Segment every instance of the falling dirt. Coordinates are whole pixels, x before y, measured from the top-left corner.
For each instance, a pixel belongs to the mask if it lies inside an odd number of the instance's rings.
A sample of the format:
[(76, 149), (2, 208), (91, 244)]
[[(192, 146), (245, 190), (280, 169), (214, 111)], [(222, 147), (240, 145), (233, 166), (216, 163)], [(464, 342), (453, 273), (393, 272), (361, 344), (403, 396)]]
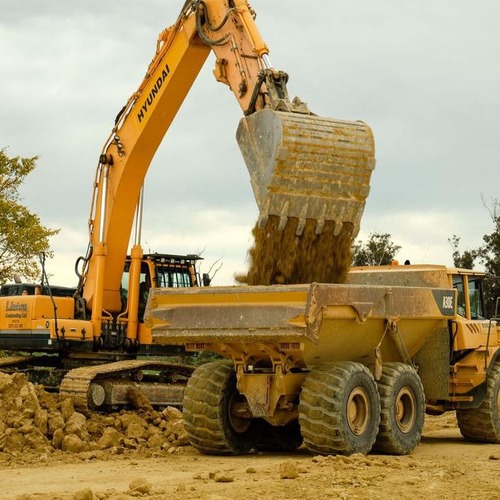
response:
[(290, 218), (283, 230), (279, 228), (280, 218), (276, 216), (269, 216), (267, 223), (262, 229), (257, 222), (253, 230), (254, 243), (248, 254), (249, 266), (248, 275), (236, 279), (249, 285), (292, 284), (296, 284), (316, 282), (327, 283), (343, 283), (351, 261), (351, 248), (353, 240), (353, 226), (344, 222), (339, 236), (334, 235), (335, 223), (331, 221), (326, 221), (320, 234), (316, 234), (316, 220), (306, 220), (303, 231), (300, 235), (296, 234), (299, 222), (298, 218)]

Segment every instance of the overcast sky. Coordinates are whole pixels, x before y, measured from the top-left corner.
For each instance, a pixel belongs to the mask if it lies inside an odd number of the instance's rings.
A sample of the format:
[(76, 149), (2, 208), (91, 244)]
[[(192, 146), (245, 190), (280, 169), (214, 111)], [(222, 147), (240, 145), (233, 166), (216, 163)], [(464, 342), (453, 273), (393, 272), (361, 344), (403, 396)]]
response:
[[(459, 234), (464, 248), (476, 247), (493, 228), (483, 198), (487, 204), (500, 197), (500, 146), (498, 122), (500, 115), (500, 67), (498, 63), (500, 4), (497, 0), (280, 0), (252, 0), (261, 33), (268, 44), (273, 65), (290, 73), (289, 93), (300, 96), (315, 113), (327, 117), (366, 121), (374, 130), (377, 163), (359, 237), (365, 239), (370, 232), (387, 232), (402, 249), (397, 258), (414, 262), (452, 264), (448, 237)], [(28, 177), (22, 192), (24, 203), (41, 217), (43, 225), (62, 230), (51, 242), (56, 256), (47, 263), (54, 284), (75, 284), (73, 261), (85, 252), (92, 186), (97, 160), (118, 111), (137, 88), (154, 53), (158, 33), (174, 22), (185, 0), (144, 0), (135, 3), (122, 0), (63, 1), (59, 0), (0, 0), (0, 144), (12, 156), (40, 156), (36, 171)], [(241, 112), (232, 94), (212, 77), (214, 58), (210, 57), (153, 161), (147, 176), (143, 241), (146, 252), (204, 253), (203, 272), (219, 258), (224, 264), (213, 283), (233, 284), (233, 274), (246, 269), (246, 252), (251, 244), (250, 233), (258, 214), (247, 172), (234, 137)]]

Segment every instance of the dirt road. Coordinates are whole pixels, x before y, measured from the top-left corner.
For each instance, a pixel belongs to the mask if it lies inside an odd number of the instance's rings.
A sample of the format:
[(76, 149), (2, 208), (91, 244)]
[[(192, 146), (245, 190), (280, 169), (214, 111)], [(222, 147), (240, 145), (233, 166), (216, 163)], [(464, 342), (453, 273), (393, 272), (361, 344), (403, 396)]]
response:
[(190, 447), (178, 447), (174, 453), (159, 453), (148, 458), (138, 452), (123, 455), (88, 452), (79, 454), (21, 455), (0, 463), (0, 499), (43, 500), (125, 499), (137, 497), (151, 499), (257, 499), (262, 497), (277, 499), (369, 498), (373, 500), (390, 498), (415, 499), (431, 498), (450, 499), (461, 498), (486, 500), (500, 498), (500, 445), (471, 444), (462, 440), (452, 415), (439, 417), (428, 417), (422, 442), (412, 455), (403, 457), (377, 455), (342, 457), (325, 457), (313, 456), (302, 449), (292, 454), (251, 454), (240, 457), (213, 457), (200, 455)]

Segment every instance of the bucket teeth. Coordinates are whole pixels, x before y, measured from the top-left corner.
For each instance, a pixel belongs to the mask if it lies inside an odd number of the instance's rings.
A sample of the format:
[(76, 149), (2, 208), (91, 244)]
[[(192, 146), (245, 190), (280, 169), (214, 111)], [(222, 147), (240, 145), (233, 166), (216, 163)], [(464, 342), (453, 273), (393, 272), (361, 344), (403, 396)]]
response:
[(316, 226), (315, 233), (316, 235), (320, 235), (324, 227), (325, 223), (325, 221), (320, 219), (320, 220), (317, 221)]

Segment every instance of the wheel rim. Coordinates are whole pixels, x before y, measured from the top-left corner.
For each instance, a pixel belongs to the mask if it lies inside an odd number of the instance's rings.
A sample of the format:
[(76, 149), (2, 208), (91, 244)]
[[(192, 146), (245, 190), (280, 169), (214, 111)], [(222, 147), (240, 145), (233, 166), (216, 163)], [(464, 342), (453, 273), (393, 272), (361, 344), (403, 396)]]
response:
[(415, 395), (407, 386), (400, 389), (397, 395), (395, 403), (395, 417), (397, 426), (402, 433), (409, 433), (414, 425), (416, 417), (416, 406)]
[(249, 429), (252, 420), (248, 418), (244, 418), (239, 415), (242, 413), (246, 413), (246, 409), (245, 398), (241, 395), (235, 392), (231, 397), (229, 404), (228, 413), (229, 417), (229, 421), (233, 430), (237, 433), (243, 433)]
[(357, 387), (350, 393), (347, 405), (347, 420), (349, 428), (354, 435), (359, 436), (363, 434), (367, 429), (370, 415), (369, 397), (362, 387)]

